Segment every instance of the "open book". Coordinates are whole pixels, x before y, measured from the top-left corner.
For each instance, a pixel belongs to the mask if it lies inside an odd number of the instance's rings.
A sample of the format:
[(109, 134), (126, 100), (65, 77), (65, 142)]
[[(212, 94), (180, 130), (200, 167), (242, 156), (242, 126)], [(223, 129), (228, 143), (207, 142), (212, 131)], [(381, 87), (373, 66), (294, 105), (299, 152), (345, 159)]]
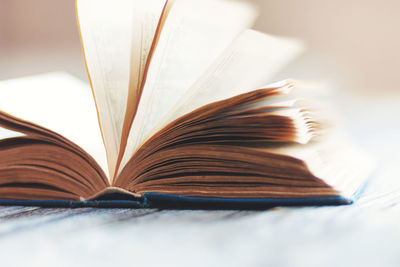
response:
[(0, 199), (3, 204), (71, 205), (82, 206), (180, 207), (184, 206), (209, 208), (226, 207), (266, 207), (272, 205), (349, 204), (368, 174), (365, 157), (350, 145), (331, 133), (326, 114), (309, 101), (302, 100), (308, 93), (307, 86), (289, 80), (267, 85), (272, 76), (301, 51), (301, 46), (297, 41), (268, 35), (250, 29), (258, 12), (253, 6), (243, 1), (215, 0), (131, 0), (77, 0), (76, 5), (83, 50), (92, 93), (86, 84), (66, 74), (59, 73), (47, 74), (0, 82)]

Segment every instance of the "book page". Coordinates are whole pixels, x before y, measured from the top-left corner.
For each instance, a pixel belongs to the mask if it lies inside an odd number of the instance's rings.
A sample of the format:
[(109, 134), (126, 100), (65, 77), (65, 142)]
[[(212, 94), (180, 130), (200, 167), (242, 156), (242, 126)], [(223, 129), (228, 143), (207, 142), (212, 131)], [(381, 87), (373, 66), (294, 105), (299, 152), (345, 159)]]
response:
[(245, 29), (252, 26), (257, 15), (255, 8), (251, 5), (242, 1), (212, 0), (175, 0), (163, 28), (149, 68), (146, 83), (144, 87), (135, 119), (130, 130), (126, 152), (122, 161), (121, 168), (130, 159), (134, 152), (144, 139), (159, 122), (166, 113), (172, 109), (187, 90), (236, 37)]
[(175, 0), (148, 0), (150, 1), (136, 2), (140, 7), (135, 8), (135, 13), (132, 40), (132, 45), (130, 85), (125, 116), (121, 136), (120, 148), (113, 178), (114, 179), (118, 168), (124, 154), (130, 129), (136, 114), (143, 90), (144, 85), (147, 78), (148, 69), (158, 43), (159, 37), (174, 1)]
[(303, 160), (311, 172), (316, 176), (340, 192), (344, 197), (351, 198), (352, 196), (366, 180), (371, 173), (375, 165), (373, 158), (367, 153), (354, 145), (349, 138), (336, 129), (329, 134), (311, 142), (306, 145), (302, 145), (296, 144), (273, 148), (263, 148), (264, 151), (291, 156)]
[(221, 100), (256, 89), (261, 88), (270, 81), (271, 77), (302, 51), (302, 45), (296, 40), (277, 37), (269, 35), (248, 29), (241, 34), (208, 69), (202, 76), (177, 103), (172, 111), (168, 113), (158, 125), (152, 133), (160, 129), (181, 116), (209, 103)]
[(123, 126), (125, 118), (132, 116), (132, 110), (136, 109), (138, 91), (149, 51), (153, 40), (154, 35), (165, 0), (148, 0), (144, 1), (136, 0), (132, 1), (122, 0), (77, 0), (77, 12), (86, 64), (97, 106), (100, 124), (106, 149), (111, 178), (113, 175), (120, 148)]
[[(89, 85), (65, 73), (50, 73), (10, 80), (0, 81), (0, 110), (18, 118), (31, 122), (55, 132), (65, 137), (79, 146), (95, 159), (102, 168), (106, 174), (108, 173), (106, 155), (97, 119), (96, 108)], [(18, 136), (18, 133), (9, 131), (5, 133), (0, 127), (0, 140), (3, 136), (14, 137)]]

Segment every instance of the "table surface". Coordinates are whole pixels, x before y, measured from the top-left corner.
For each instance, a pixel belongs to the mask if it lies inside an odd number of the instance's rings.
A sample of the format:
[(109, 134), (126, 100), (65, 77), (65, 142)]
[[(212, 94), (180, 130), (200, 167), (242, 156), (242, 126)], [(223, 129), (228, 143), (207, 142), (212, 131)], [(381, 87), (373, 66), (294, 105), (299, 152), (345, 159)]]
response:
[(400, 146), (399, 97), (367, 99), (347, 96), (338, 100), (337, 104), (345, 118), (346, 128), (357, 142), (376, 158), (377, 166), (371, 182), (359, 200), (351, 206), (278, 208), (265, 211), (229, 211), (130, 209), (99, 209), (87, 208), (71, 209), (27, 207), (0, 207), (0, 253), (2, 266), (69, 266), (74, 265), (89, 266), (118, 265), (134, 263), (138, 266), (291, 266), (400, 266), (400, 181), (399, 152)]

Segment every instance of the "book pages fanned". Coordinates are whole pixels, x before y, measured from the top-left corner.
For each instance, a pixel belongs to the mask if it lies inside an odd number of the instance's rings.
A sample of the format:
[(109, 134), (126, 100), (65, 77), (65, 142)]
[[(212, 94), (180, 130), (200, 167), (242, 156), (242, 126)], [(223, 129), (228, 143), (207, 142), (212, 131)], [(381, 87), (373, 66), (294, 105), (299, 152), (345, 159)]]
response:
[(161, 128), (184, 114), (194, 110), (206, 104), (228, 98), (233, 96), (239, 94), (259, 88), (268, 83), (272, 77), (276, 73), (303, 51), (302, 43), (294, 39), (289, 39), (272, 36), (252, 30), (246, 30), (236, 38), (201, 76), (178, 102), (172, 111), (168, 113), (157, 127), (156, 130)]
[(301, 41), (284, 37), (274, 36), (251, 29), (258, 12), (254, 6), (243, 0), (76, 0), (77, 19), (88, 76), (88, 84), (64, 73), (51, 73), (4, 81), (0, 81), (0, 205), (26, 205), (76, 207), (243, 209), (262, 209), (283, 205), (334, 205), (351, 204), (364, 184), (373, 166), (367, 156), (339, 134), (334, 114), (324, 101), (316, 101), (318, 93), (312, 85), (290, 79), (270, 83), (274, 76), (303, 50)]
[(197, 79), (241, 32), (252, 26), (257, 16), (257, 11), (255, 7), (244, 1), (214, 0), (199, 1), (195, 0), (175, 0), (173, 4), (162, 30), (160, 37), (149, 68), (145, 86), (140, 102), (136, 116), (131, 127), (125, 154), (121, 165), (121, 169), (132, 156), (138, 146), (162, 118), (164, 114), (169, 112)]

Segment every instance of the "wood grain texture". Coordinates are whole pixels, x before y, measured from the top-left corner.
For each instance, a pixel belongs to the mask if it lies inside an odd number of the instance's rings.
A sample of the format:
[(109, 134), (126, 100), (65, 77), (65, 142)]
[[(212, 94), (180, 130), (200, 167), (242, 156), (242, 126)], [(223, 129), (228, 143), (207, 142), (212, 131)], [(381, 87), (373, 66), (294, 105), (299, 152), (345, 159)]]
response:
[(127, 209), (48, 209), (33, 207), (0, 207), (0, 250), (2, 266), (105, 266), (109, 265), (118, 266), (126, 265), (145, 266), (345, 266), (400, 266), (400, 169), (398, 154), (400, 150), (400, 126), (398, 122), (400, 97), (389, 100), (346, 99), (338, 102), (345, 112), (346, 126), (357, 142), (376, 157), (378, 167), (369, 185), (359, 200), (354, 205), (332, 207), (277, 208), (266, 211), (226, 211)]

